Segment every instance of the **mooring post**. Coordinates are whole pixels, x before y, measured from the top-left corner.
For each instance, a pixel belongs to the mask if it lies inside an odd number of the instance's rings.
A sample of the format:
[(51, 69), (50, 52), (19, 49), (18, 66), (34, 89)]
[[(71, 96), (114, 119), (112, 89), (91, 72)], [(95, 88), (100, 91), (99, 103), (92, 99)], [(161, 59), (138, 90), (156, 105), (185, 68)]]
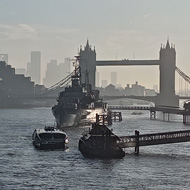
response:
[(165, 121), (165, 112), (161, 112), (163, 113), (163, 121)]
[(107, 119), (108, 117), (108, 124), (109, 126), (112, 125), (112, 112), (108, 112)]
[(135, 135), (136, 135), (135, 139), (136, 141), (135, 150), (135, 154), (138, 155), (139, 155), (139, 131), (135, 130)]
[(183, 114), (183, 123), (186, 124), (186, 116), (187, 115)]
[(105, 125), (105, 115), (103, 114), (102, 118), (103, 116), (103, 125)]
[(116, 121), (116, 112), (114, 112), (114, 121)]
[(96, 114), (96, 123), (99, 124), (99, 116), (100, 115)]
[(119, 114), (119, 121), (122, 121), (122, 116), (120, 111)]
[(150, 119), (155, 119), (156, 117), (156, 111), (154, 111), (150, 110)]

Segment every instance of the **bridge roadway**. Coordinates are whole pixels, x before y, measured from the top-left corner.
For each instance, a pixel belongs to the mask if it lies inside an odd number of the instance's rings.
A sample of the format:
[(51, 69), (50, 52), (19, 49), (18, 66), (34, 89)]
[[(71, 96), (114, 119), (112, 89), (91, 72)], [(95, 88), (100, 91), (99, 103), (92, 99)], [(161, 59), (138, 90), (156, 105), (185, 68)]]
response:
[(176, 143), (185, 142), (189, 142), (190, 140), (190, 130), (187, 130), (183, 131), (178, 131), (159, 133), (145, 134), (139, 135), (139, 131), (135, 131), (135, 135), (129, 136), (122, 136), (120, 137), (121, 141), (118, 142), (118, 145), (123, 148), (136, 147), (134, 148), (140, 149), (137, 147), (142, 146), (146, 146), (163, 144)]
[(96, 61), (96, 66), (127, 66), (125, 65), (134, 66), (138, 66), (136, 65), (140, 66), (143, 65), (141, 66), (152, 65), (160, 65), (160, 60), (129, 60), (123, 59), (125, 60), (114, 60), (100, 61)]

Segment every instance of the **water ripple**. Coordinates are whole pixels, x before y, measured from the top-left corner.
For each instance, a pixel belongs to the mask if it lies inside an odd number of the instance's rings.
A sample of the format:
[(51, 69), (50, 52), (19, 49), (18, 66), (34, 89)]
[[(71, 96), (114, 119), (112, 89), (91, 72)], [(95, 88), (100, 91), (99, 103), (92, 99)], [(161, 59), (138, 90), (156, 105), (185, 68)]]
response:
[[(45, 123), (53, 123), (54, 119), (50, 109), (26, 109), (12, 110), (7, 109), (5, 110), (0, 110), (0, 137), (1, 141), (0, 146), (1, 151), (0, 164), (0, 189), (5, 190), (20, 189), (18, 190), (64, 189), (90, 189), (94, 190), (127, 189), (135, 189), (139, 190), (150, 189), (162, 189), (166, 190), (177, 189), (188, 189), (190, 184), (189, 177), (190, 179), (190, 143), (186, 143), (145, 147), (140, 147), (140, 156), (134, 156), (134, 148), (126, 149), (126, 156), (121, 160), (113, 159), (87, 159), (82, 156), (78, 149), (78, 141), (84, 129), (83, 127), (77, 128), (68, 128), (66, 131), (70, 139), (69, 148), (65, 151), (60, 150), (52, 151), (40, 151), (35, 149), (32, 145), (31, 136), (35, 128), (43, 128)], [(149, 119), (149, 115), (147, 112), (141, 115), (133, 116), (128, 111), (124, 111), (123, 116), (123, 122), (119, 123), (115, 123), (112, 127), (115, 133), (119, 135), (126, 135), (133, 134), (136, 129), (140, 130), (140, 133), (161, 132), (167, 131), (189, 129), (180, 122), (164, 122), (160, 120), (153, 121)]]

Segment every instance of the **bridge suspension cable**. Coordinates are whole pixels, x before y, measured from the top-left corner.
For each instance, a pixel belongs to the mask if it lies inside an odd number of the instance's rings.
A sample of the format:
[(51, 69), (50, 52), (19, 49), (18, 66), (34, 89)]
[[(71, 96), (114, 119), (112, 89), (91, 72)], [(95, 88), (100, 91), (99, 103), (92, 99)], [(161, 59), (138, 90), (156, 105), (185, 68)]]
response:
[[(183, 77), (181, 78), (179, 78), (179, 95), (183, 93), (181, 92), (185, 92), (183, 94), (187, 96), (189, 91), (188, 90), (188, 85), (190, 85), (190, 77), (188, 76), (177, 67), (175, 67), (175, 69), (179, 75), (179, 76)], [(183, 83), (182, 78), (185, 80), (185, 84), (183, 86)]]
[(190, 84), (190, 77), (188, 76), (177, 67), (175, 69), (184, 80)]
[(79, 69), (78, 68), (75, 70), (63, 79), (50, 87), (46, 89), (39, 92), (40, 93), (35, 94), (36, 96), (45, 95), (43, 94), (48, 95), (53, 92), (57, 92), (60, 91), (60, 88), (63, 88), (67, 86), (71, 81), (71, 79), (74, 74), (78, 74), (79, 73)]

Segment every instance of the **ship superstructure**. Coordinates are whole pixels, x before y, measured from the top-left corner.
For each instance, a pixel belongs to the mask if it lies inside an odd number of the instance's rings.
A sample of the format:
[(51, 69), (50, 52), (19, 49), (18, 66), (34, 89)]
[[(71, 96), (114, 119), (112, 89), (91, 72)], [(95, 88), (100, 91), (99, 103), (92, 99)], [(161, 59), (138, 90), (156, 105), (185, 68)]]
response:
[(55, 116), (57, 125), (58, 128), (74, 126), (76, 126), (80, 124), (90, 123), (94, 122), (96, 118), (96, 114), (100, 114), (106, 110), (106, 104), (102, 102), (102, 101), (99, 97), (99, 91), (97, 90), (92, 90), (92, 88), (88, 81), (88, 74), (86, 71), (85, 76), (86, 78), (85, 83), (81, 84), (81, 72), (80, 68), (76, 63), (75, 67), (75, 71), (73, 75), (71, 77), (71, 86), (65, 87), (64, 91), (60, 92), (59, 96), (57, 100), (58, 103), (54, 106), (52, 108), (53, 115)]

